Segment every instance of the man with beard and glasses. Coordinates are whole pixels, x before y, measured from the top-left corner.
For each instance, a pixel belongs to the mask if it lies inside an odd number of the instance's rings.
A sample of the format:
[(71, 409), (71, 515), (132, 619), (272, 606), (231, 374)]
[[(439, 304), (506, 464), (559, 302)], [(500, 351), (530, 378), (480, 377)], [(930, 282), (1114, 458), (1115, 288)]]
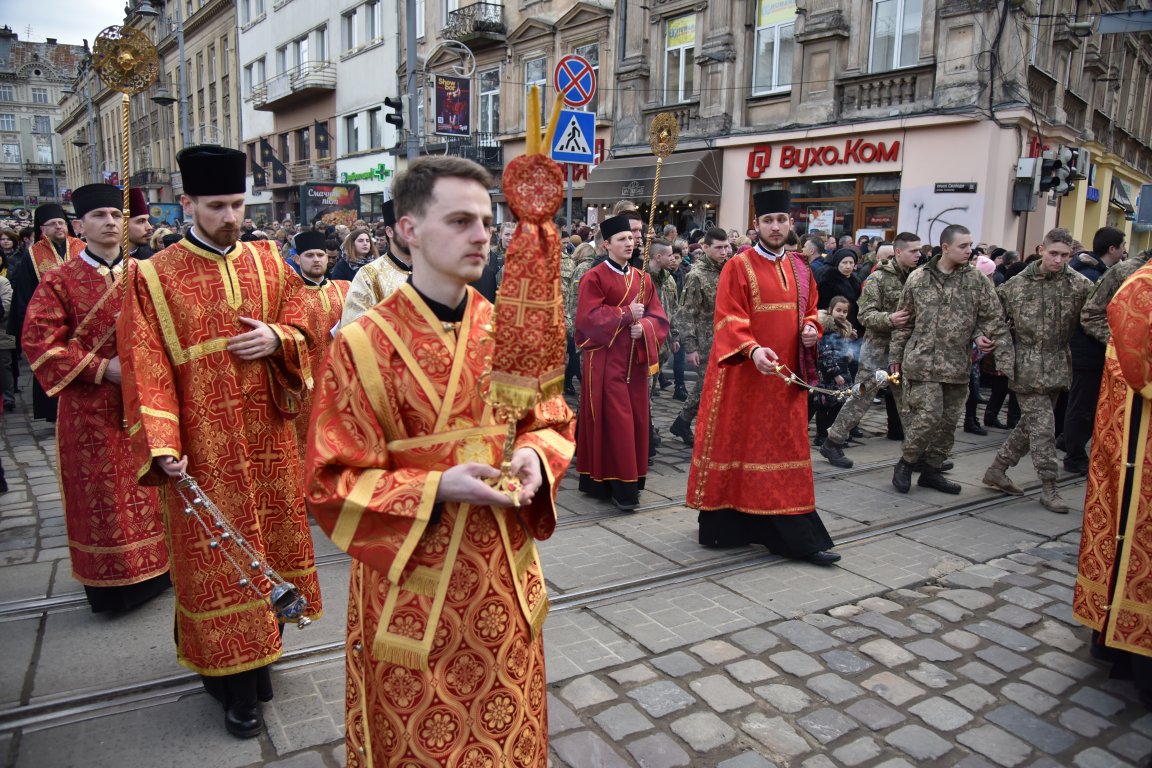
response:
[(720, 547), (760, 544), (779, 555), (828, 566), (842, 559), (828, 550), (834, 545), (815, 508), (815, 495), (808, 436), (808, 399), (805, 390), (775, 375), (780, 364), (809, 382), (815, 378), (815, 348), (820, 335), (816, 285), (803, 255), (785, 247), (792, 229), (790, 193), (772, 190), (754, 194), (758, 239), (754, 246), (730, 258), (720, 274), (716, 297), (714, 333), (699, 411), (700, 426), (696, 434), (687, 490), (687, 506), (698, 510), (699, 540), (703, 546)]
[[(237, 242), (244, 213), (246, 155), (230, 148), (204, 145), (185, 148), (177, 155), (185, 191), (180, 201), (193, 224), (183, 239), (150, 259), (131, 264), (117, 332), (126, 404), (139, 482), (155, 485), (178, 481), (186, 472), (269, 567), (293, 583), (308, 602), (306, 616), (317, 617), (322, 609), (310, 530), (304, 506), (300, 457), (291, 419), (298, 417), (303, 390), (312, 387), (309, 348), (314, 342), (301, 279), (282, 259), (271, 241)], [(240, 739), (254, 737), (264, 729), (258, 703), (273, 697), (268, 666), (281, 656), (281, 626), (264, 598), (247, 585), (247, 574), (238, 572), (229, 543), (213, 545), (198, 515), (185, 513), (181, 497), (169, 488), (166, 510), (172, 580), (177, 601), (176, 634), (179, 662), (202, 676), (205, 688), (225, 706), (225, 728)]]

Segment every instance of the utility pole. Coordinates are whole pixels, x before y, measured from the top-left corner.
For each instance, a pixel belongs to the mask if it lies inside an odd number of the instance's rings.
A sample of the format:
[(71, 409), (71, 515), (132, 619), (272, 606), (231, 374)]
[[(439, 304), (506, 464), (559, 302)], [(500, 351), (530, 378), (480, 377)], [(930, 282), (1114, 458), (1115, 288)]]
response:
[(412, 163), (419, 155), (418, 141), (418, 132), (423, 129), (418, 123), (418, 115), (416, 65), (417, 26), (416, 21), (416, 0), (406, 0), (406, 51), (407, 93), (409, 105), (408, 128), (406, 147), (406, 156), (408, 161)]

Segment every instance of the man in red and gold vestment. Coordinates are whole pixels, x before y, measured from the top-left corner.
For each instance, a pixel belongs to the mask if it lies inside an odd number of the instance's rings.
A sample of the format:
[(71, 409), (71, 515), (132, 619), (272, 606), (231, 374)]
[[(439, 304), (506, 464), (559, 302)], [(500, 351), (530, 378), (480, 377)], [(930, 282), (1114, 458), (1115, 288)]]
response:
[(73, 191), (73, 205), (88, 234), (88, 245), (77, 257), (45, 273), (29, 304), (25, 320), (23, 345), (35, 375), (49, 396), (58, 397), (57, 453), (73, 576), (83, 585), (93, 612), (127, 610), (145, 602), (169, 587), (167, 549), (156, 489), (137, 485), (120, 386), (120, 365), (116, 344), (116, 321), (121, 309), (123, 263), (120, 250), (124, 222), (121, 190), (108, 184), (90, 184)]
[(1152, 539), (1152, 343), (1152, 264), (1145, 264), (1114, 295), (1106, 310), (1111, 337), (1107, 347), (1104, 372), (1092, 441), (1078, 571), (1073, 600), (1074, 617), (1093, 630), (1093, 656), (1113, 661), (1113, 676), (1132, 677), (1145, 705), (1152, 706)]
[(716, 300), (713, 345), (705, 377), (687, 493), (687, 506), (699, 510), (699, 542), (706, 546), (764, 545), (777, 554), (828, 566), (841, 558), (828, 550), (834, 545), (815, 509), (814, 485), (807, 431), (807, 398), (805, 390), (775, 375), (778, 364), (811, 382), (819, 333), (816, 283), (801, 252), (789, 252), (785, 245), (792, 228), (790, 195), (785, 191), (765, 191), (754, 195), (758, 239), (754, 246), (730, 258), (721, 272)]
[(658, 363), (658, 352), (671, 327), (651, 279), (643, 279), (643, 270), (629, 265), (636, 239), (631, 224), (636, 215), (623, 214), (606, 219), (600, 227), (608, 258), (588, 271), (579, 281), (574, 342), (582, 350), (583, 368), (577, 435), (577, 467), (581, 492), (612, 501), (618, 508), (629, 511), (637, 508), (648, 470), (650, 429), (648, 377)]
[(348, 289), (340, 322), (341, 327), (348, 325), (395, 291), (408, 280), (411, 270), (411, 255), (397, 234), (394, 201), (390, 200), (383, 203), (381, 217), (388, 243), (382, 255), (358, 270)]
[(492, 355), (492, 306), (468, 285), (485, 267), (491, 211), (489, 174), (473, 162), (450, 156), (417, 159), (392, 182), (399, 230), (413, 253), (412, 280), (338, 333), (316, 390), (305, 469), (310, 511), (336, 544), (353, 556), (348, 612), (346, 726), (348, 766), (519, 766), (541, 768), (547, 764), (546, 682), (541, 628), (549, 606), (534, 540), (550, 537), (556, 525), (555, 493), (572, 454), (571, 413), (559, 395), (542, 403), (519, 422), (511, 471), (523, 484), (520, 507), (512, 508), (508, 495), (491, 488), (507, 431), (479, 395)]
[[(333, 332), (340, 321), (345, 297), (349, 289), (349, 281), (329, 279), (326, 274), (328, 261), (324, 234), (311, 230), (307, 230), (296, 235), (293, 240), (295, 251), (294, 261), (299, 269), (305, 286), (302, 297), (307, 307), (307, 325), (311, 330), (314, 341), (309, 348), (310, 367), (315, 378), (319, 376), (331, 342)], [(302, 461), (306, 448), (306, 436), (309, 416), (311, 411), (312, 391), (304, 391), (299, 415), (295, 423), (300, 454)]]
[[(23, 259), (10, 272), (8, 276), (13, 291), (10, 312), (7, 319), (7, 332), (15, 337), (19, 346), (27, 307), (44, 274), (78, 255), (84, 248), (84, 242), (73, 236), (67, 215), (61, 206), (54, 202), (37, 207), (34, 216), (34, 226), (38, 238), (29, 249), (28, 258)], [(56, 421), (57, 404), (55, 399), (47, 395), (38, 380), (33, 378), (33, 418)]]
[(255, 593), (229, 559), (232, 544), (216, 545), (196, 514), (187, 515), (171, 484), (187, 471), (231, 524), (280, 576), (296, 585), (308, 602), (307, 616), (320, 615), (320, 595), (304, 501), (299, 455), (291, 419), (298, 415), (301, 391), (311, 384), (308, 351), (311, 336), (301, 280), (268, 241), (237, 243), (244, 211), (245, 154), (221, 147), (193, 146), (178, 154), (185, 192), (181, 200), (192, 226), (183, 239), (148, 260), (132, 263), (117, 335), (137, 471), (141, 483), (166, 485), (166, 517), (172, 577), (177, 600), (176, 636), (179, 662), (202, 675), (206, 689), (224, 703), (226, 728), (237, 737), (255, 737), (263, 728), (257, 700), (268, 701), (272, 694), (268, 665), (281, 656), (280, 626), (262, 595)]

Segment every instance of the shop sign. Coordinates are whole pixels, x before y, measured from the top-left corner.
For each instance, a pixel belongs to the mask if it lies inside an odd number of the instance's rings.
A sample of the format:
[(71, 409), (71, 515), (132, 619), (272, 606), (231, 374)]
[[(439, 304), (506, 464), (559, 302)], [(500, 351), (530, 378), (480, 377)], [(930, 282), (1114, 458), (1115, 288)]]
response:
[(934, 188), (935, 193), (977, 193), (977, 183), (973, 182), (957, 182), (955, 183), (935, 183)]
[(1089, 202), (1099, 202), (1100, 198), (1100, 190), (1093, 186), (1089, 186), (1086, 191), (1086, 200)]
[(637, 180), (633, 180), (621, 188), (621, 197), (625, 199), (642, 198), (650, 196), (649, 187), (642, 182)]
[[(883, 141), (873, 142), (860, 139), (846, 139), (844, 143), (802, 147), (791, 144), (779, 144), (778, 167), (783, 170), (794, 170), (802, 174), (812, 167), (830, 167), (854, 164), (864, 164), (899, 161), (900, 140), (888, 142)], [(754, 145), (748, 156), (747, 176), (754, 179), (759, 178), (772, 166), (774, 145), (769, 144)]]
[(382, 163), (364, 172), (342, 172), (340, 175), (340, 183), (347, 184), (359, 181), (383, 181), (392, 176), (393, 172)]

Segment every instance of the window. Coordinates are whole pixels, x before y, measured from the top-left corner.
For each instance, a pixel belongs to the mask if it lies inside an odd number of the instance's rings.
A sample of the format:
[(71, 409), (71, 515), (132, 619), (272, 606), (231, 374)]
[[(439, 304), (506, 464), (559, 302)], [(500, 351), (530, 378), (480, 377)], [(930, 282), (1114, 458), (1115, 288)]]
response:
[(0, 114), (0, 131), (17, 131), (16, 120), (16, 116), (13, 114)]
[(482, 140), (489, 140), (500, 131), (500, 72), (498, 68), (479, 73), (478, 106), (478, 132), (485, 135)]
[(288, 68), (287, 45), (278, 48), (276, 52), (277, 74), (282, 74), (286, 72)]
[(4, 195), (10, 197), (23, 197), (23, 181), (4, 181)]
[(425, 18), (425, 0), (415, 0), (415, 17), (417, 38), (424, 38)]
[(317, 136), (317, 158), (328, 158), (331, 154), (331, 149), (330, 145), (332, 141), (327, 121), (319, 124), (316, 132)]
[(369, 143), (369, 148), (378, 148), (383, 147), (382, 126), (382, 108), (375, 108), (368, 111)]
[(786, 90), (791, 88), (795, 8), (795, 0), (759, 0), (757, 12), (756, 41), (756, 57), (754, 62), (752, 91), (754, 95)]
[(221, 75), (228, 75), (230, 68), (230, 47), (229, 38), (226, 36), (221, 39), (221, 48), (220, 69)]
[(242, 83), (243, 91), (245, 96), (251, 96), (254, 83), (254, 64), (248, 64), (243, 69), (243, 78)]
[(290, 147), (290, 139), (288, 133), (278, 134), (278, 142), (279, 158), (282, 162), (287, 163), (291, 160)]
[(252, 6), (251, 4), (252, 0), (239, 0), (238, 4), (239, 8), (240, 21), (241, 25), (246, 25), (252, 20), (251, 10)]
[(216, 50), (214, 45), (208, 48), (207, 56), (208, 82), (213, 84), (216, 80)]
[(196, 58), (196, 68), (197, 84), (199, 88), (203, 88), (205, 83), (204, 74), (204, 62), (203, 53), (197, 53)]
[(665, 102), (679, 102), (687, 100), (692, 96), (694, 88), (694, 72), (695, 68), (694, 55), (696, 32), (696, 17), (694, 13), (668, 20), (666, 31), (666, 58), (664, 96)]
[(297, 131), (297, 146), (296, 159), (303, 161), (308, 161), (310, 157), (311, 144), (310, 139), (310, 128), (304, 128)]
[(42, 197), (54, 197), (56, 191), (54, 178), (50, 177), (40, 177), (38, 180), (39, 195)]
[(587, 105), (580, 108), (595, 113), (598, 111), (599, 76), (599, 47), (598, 43), (591, 43), (580, 46), (576, 46), (574, 50), (575, 54), (585, 58), (591, 65), (597, 81), (597, 93)]
[(13, 85), (0, 85), (0, 101), (7, 102), (11, 102), (15, 100), (14, 89)]
[(309, 55), (310, 43), (308, 35), (293, 41), (293, 53), (292, 66), (300, 66), (310, 61)]
[(43, 87), (32, 87), (31, 89), (32, 99), (33, 103), (45, 104), (49, 103), (49, 93), (47, 88)]
[(357, 23), (358, 19), (357, 10), (342, 15), (341, 20), (342, 43), (343, 51), (346, 52), (352, 51), (359, 47)]
[(42, 164), (49, 165), (53, 163), (53, 151), (51, 145), (47, 142), (38, 141), (36, 148), (36, 162)]
[(382, 24), (382, 15), (379, 0), (371, 0), (364, 5), (365, 15), (365, 37), (368, 43), (382, 39), (383, 35)]
[(420, 86), (417, 90), (417, 126), (419, 126), (419, 132), (423, 133), (426, 126), (426, 92), (424, 87)]
[(443, 25), (447, 25), (450, 19), (450, 14), (458, 9), (459, 5), (458, 0), (444, 0), (444, 8)]
[(533, 85), (538, 86), (540, 97), (540, 124), (545, 126), (544, 107), (547, 97), (546, 93), (547, 77), (547, 57), (540, 57), (525, 60), (525, 115), (528, 101), (528, 95)]
[(21, 151), (19, 143), (4, 143), (2, 146), (2, 155), (4, 163), (12, 163), (19, 164), (21, 161)]
[(355, 153), (359, 151), (359, 144), (357, 120), (357, 115), (349, 115), (344, 117), (345, 149), (345, 154)]
[(314, 42), (311, 60), (319, 62), (327, 60), (327, 26), (326, 25), (317, 29), (315, 33), (316, 37)]
[(919, 45), (923, 0), (874, 0), (873, 7), (870, 72), (880, 72), (903, 67), (915, 66), (919, 59)]
[(33, 125), (32, 132), (39, 134), (48, 134), (52, 133), (51, 118), (45, 115), (35, 115), (33, 118)]

